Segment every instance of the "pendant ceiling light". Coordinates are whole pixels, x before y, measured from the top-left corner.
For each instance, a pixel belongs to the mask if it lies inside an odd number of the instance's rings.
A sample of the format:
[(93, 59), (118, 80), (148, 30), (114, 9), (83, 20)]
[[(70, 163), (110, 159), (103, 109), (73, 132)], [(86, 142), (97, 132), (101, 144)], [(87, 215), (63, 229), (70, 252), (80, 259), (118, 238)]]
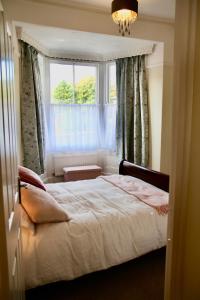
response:
[(113, 20), (119, 27), (119, 31), (123, 37), (126, 34), (130, 35), (130, 25), (136, 20), (138, 13), (138, 1), (136, 0), (113, 0), (112, 3), (112, 16)]

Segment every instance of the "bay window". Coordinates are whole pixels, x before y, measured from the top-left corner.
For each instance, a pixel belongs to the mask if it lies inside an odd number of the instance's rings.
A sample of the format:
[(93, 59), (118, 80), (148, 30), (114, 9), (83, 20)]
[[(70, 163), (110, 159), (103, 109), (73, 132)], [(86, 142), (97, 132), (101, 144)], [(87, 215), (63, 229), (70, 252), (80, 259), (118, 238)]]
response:
[(102, 63), (96, 64), (92, 63), (68, 62), (64, 61), (50, 60), (48, 64), (49, 76), (49, 101), (47, 111), (48, 143), (50, 152), (87, 152), (102, 149), (115, 150), (115, 133), (116, 111), (116, 72), (115, 63)]

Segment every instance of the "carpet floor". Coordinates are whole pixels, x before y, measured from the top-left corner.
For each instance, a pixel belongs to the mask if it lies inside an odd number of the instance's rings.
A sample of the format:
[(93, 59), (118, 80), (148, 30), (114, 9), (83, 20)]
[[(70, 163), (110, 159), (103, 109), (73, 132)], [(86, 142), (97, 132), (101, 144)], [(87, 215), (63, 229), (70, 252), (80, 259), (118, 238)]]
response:
[(71, 281), (54, 283), (26, 291), (26, 300), (163, 300), (164, 296), (164, 283), (165, 261), (165, 248), (154, 251), (144, 256), (138, 258), (131, 261), (104, 271), (96, 272)]

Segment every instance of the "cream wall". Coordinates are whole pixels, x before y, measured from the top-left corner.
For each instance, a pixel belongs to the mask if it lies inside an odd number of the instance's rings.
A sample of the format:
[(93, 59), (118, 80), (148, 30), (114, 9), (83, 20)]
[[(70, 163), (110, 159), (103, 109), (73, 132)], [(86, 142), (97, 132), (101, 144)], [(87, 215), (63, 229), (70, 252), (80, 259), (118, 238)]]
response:
[(156, 171), (160, 171), (161, 167), (161, 147), (162, 129), (162, 125), (163, 117), (162, 119), (163, 101), (163, 75), (164, 53), (164, 47), (163, 43), (158, 43), (154, 48), (153, 53), (147, 57), (146, 63), (147, 71), (148, 89), (149, 101), (149, 105), (150, 123), (149, 121), (150, 129), (150, 162), (149, 167)]
[(163, 96), (162, 117), (162, 123), (161, 152), (161, 163), (160, 168), (162, 172), (166, 173), (171, 174), (171, 163), (172, 155), (171, 151), (172, 147), (172, 117), (173, 95), (173, 66), (169, 64), (164, 64), (163, 69)]
[(149, 100), (150, 125), (150, 167), (154, 170), (160, 171), (161, 163), (161, 141), (162, 125), (162, 121), (163, 91), (163, 66), (159, 66), (157, 67), (152, 67), (147, 69), (148, 82)]
[(148, 56), (147, 63), (147, 70), (149, 90), (150, 122), (150, 134), (151, 138), (150, 153), (150, 168), (169, 174), (171, 173), (171, 152), (172, 144), (171, 146), (172, 136), (172, 122), (173, 90), (173, 54), (171, 54), (171, 60), (166, 60), (166, 51), (168, 51), (165, 43), (157, 43), (152, 54)]
[[(25, 22), (47, 26), (51, 26), (77, 30), (115, 35), (118, 35), (118, 29), (112, 20), (110, 14), (100, 13), (71, 8), (64, 5), (60, 6), (47, 4), (25, 0), (4, 0), (3, 3), (6, 10), (11, 20)], [(171, 109), (170, 104), (172, 100), (168, 98), (171, 97), (172, 82), (168, 80), (172, 75), (172, 68), (164, 67), (173, 64), (174, 27), (172, 23), (163, 22), (150, 19), (140, 19), (133, 25), (133, 34), (134, 38), (137, 38), (162, 42), (164, 46), (164, 58), (163, 62), (164, 66), (163, 73), (164, 78), (163, 87), (163, 110), (166, 106), (168, 110), (164, 110), (165, 116), (162, 120), (162, 132), (161, 143), (159, 141), (160, 137), (160, 133), (155, 145), (161, 144), (161, 154), (154, 146), (152, 158), (153, 167), (159, 170), (159, 165), (158, 161), (161, 160), (160, 165), (160, 170), (169, 173), (169, 165), (170, 157), (169, 152), (165, 153), (166, 145), (170, 148), (170, 130), (169, 125), (171, 113)], [(160, 70), (155, 68), (148, 71), (151, 78), (151, 85), (153, 89), (149, 92), (152, 96), (152, 104), (156, 106), (156, 99), (153, 97), (160, 97), (161, 89), (156, 90), (154, 83), (156, 78), (162, 75), (161, 68)], [(159, 107), (155, 109), (160, 111), (161, 105), (159, 102)], [(155, 122), (152, 123), (153, 128), (157, 127)], [(159, 120), (159, 125), (160, 127), (161, 120)], [(155, 136), (153, 132), (151, 133)]]

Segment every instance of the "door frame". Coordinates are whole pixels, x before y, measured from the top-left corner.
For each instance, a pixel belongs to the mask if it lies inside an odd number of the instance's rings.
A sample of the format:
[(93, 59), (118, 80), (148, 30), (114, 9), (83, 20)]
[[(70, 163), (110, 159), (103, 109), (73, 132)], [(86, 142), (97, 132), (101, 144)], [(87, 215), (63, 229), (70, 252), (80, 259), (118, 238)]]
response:
[(191, 153), (192, 133), (193, 109), (195, 93), (194, 87), (195, 73), (195, 56), (200, 46), (196, 43), (197, 33), (197, 19), (200, 18), (200, 6), (197, 0), (176, 0), (176, 7), (175, 32), (175, 47), (174, 70), (174, 87), (173, 118), (172, 125), (173, 130), (172, 139), (172, 157), (170, 195), (170, 207), (168, 223), (168, 232), (165, 281), (165, 300), (182, 299), (186, 299), (183, 294), (184, 286), (183, 275), (184, 277), (185, 246), (187, 242), (185, 233), (188, 228), (188, 222), (189, 188), (189, 182), (191, 174), (190, 170), (191, 164)]

